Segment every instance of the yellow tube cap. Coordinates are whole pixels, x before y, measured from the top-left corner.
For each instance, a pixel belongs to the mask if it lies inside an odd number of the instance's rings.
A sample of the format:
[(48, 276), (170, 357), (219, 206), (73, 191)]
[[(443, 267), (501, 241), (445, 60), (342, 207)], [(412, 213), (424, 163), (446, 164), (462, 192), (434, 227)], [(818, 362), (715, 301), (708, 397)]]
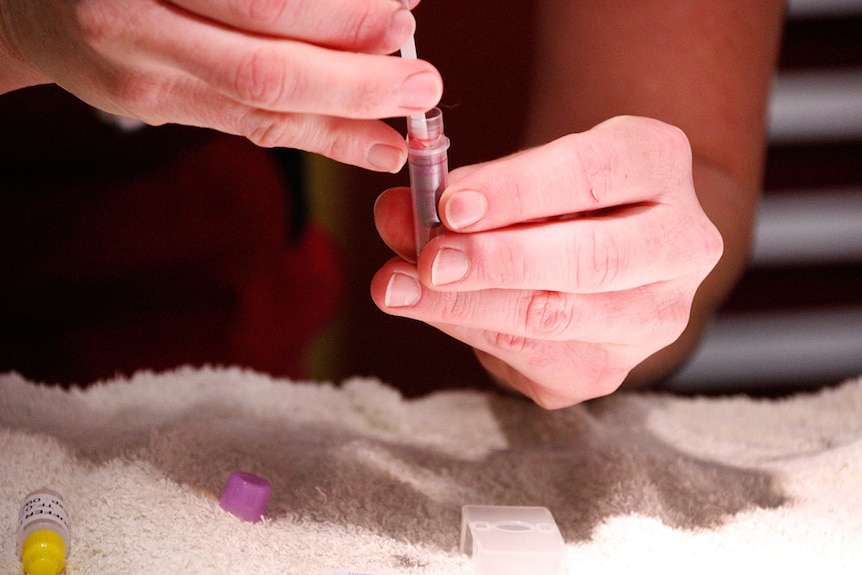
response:
[(54, 531), (44, 529), (31, 533), (22, 544), (22, 561), (25, 573), (29, 575), (57, 575), (63, 572), (65, 566), (66, 544), (62, 537)]

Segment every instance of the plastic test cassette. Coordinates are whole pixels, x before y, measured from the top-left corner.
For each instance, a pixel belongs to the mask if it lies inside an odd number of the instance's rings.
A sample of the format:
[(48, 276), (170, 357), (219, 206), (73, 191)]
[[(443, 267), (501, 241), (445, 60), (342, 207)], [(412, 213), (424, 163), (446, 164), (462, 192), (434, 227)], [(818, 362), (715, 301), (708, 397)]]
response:
[(466, 505), (462, 509), (462, 519), (460, 548), (462, 553), (472, 553), (476, 575), (566, 575), (566, 551), (564, 541), (550, 511), (543, 507), (491, 506)]

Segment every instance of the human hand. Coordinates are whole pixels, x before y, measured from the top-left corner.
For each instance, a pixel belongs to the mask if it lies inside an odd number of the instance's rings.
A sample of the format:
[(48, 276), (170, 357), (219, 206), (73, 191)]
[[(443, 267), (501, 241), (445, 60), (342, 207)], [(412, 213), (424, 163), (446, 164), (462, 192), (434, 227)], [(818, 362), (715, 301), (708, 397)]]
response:
[(380, 171), (398, 171), (406, 159), (404, 136), (378, 119), (421, 112), (435, 106), (443, 90), (439, 73), (427, 62), (390, 57), (412, 34), (416, 22), (400, 0), (157, 0), (78, 0), (74, 2), (34, 2), (30, 0), (0, 0), (0, 62), (20, 77), (0, 80), (0, 92), (35, 84), (55, 82), (88, 103), (107, 112), (139, 119), (149, 124), (176, 123), (210, 128), (245, 136), (258, 145), (292, 147), (319, 153), (342, 162)]
[(443, 223), (452, 231), (430, 240), (415, 265), (409, 188), (387, 189), (375, 205), (375, 220), (383, 240), (400, 256), (387, 262), (372, 280), (371, 291), (375, 303), (386, 313), (421, 320), (472, 346), (489, 374), (548, 408), (559, 408), (613, 392), (637, 364), (676, 340), (687, 325), (695, 291), (722, 255), (722, 237), (700, 207), (693, 185), (691, 149), (682, 131), (653, 119), (620, 116), (581, 133), (490, 163), (454, 170), (438, 207)]

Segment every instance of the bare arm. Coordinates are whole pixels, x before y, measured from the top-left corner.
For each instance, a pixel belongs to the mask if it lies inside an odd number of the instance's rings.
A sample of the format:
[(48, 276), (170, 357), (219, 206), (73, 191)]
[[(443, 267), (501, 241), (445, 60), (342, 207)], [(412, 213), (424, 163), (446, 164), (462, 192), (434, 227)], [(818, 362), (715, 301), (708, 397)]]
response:
[(735, 283), (746, 262), (755, 207), (760, 190), (765, 146), (764, 120), (770, 81), (778, 53), (784, 6), (783, 1), (646, 0), (627, 2), (541, 0), (537, 74), (527, 143), (535, 146), (567, 133), (583, 131), (609, 117), (625, 114), (653, 117), (682, 128), (692, 144), (695, 188), (703, 208), (724, 237), (724, 257), (702, 285), (695, 300), (689, 327), (676, 343), (651, 357), (632, 372), (627, 381), (633, 384), (655, 382), (684, 360), (697, 342), (706, 321)]

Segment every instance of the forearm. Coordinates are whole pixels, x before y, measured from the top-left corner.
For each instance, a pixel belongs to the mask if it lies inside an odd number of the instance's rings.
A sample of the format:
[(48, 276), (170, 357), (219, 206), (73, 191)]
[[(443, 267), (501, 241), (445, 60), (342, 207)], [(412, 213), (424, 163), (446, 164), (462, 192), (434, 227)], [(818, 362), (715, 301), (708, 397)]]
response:
[(632, 372), (629, 382), (645, 383), (658, 380), (684, 361), (695, 345), (708, 318), (735, 284), (746, 262), (750, 240), (750, 231), (761, 186), (765, 144), (765, 118), (770, 80), (777, 56), (784, 2), (646, 0), (635, 3), (570, 2), (566, 0), (542, 0), (539, 21), (536, 85), (528, 129), (528, 144), (535, 145), (567, 133), (586, 130), (606, 118), (622, 114), (641, 115), (659, 119), (682, 128), (692, 145), (694, 184), (703, 209), (724, 236), (724, 256), (697, 293), (688, 330), (675, 344), (652, 357)]

